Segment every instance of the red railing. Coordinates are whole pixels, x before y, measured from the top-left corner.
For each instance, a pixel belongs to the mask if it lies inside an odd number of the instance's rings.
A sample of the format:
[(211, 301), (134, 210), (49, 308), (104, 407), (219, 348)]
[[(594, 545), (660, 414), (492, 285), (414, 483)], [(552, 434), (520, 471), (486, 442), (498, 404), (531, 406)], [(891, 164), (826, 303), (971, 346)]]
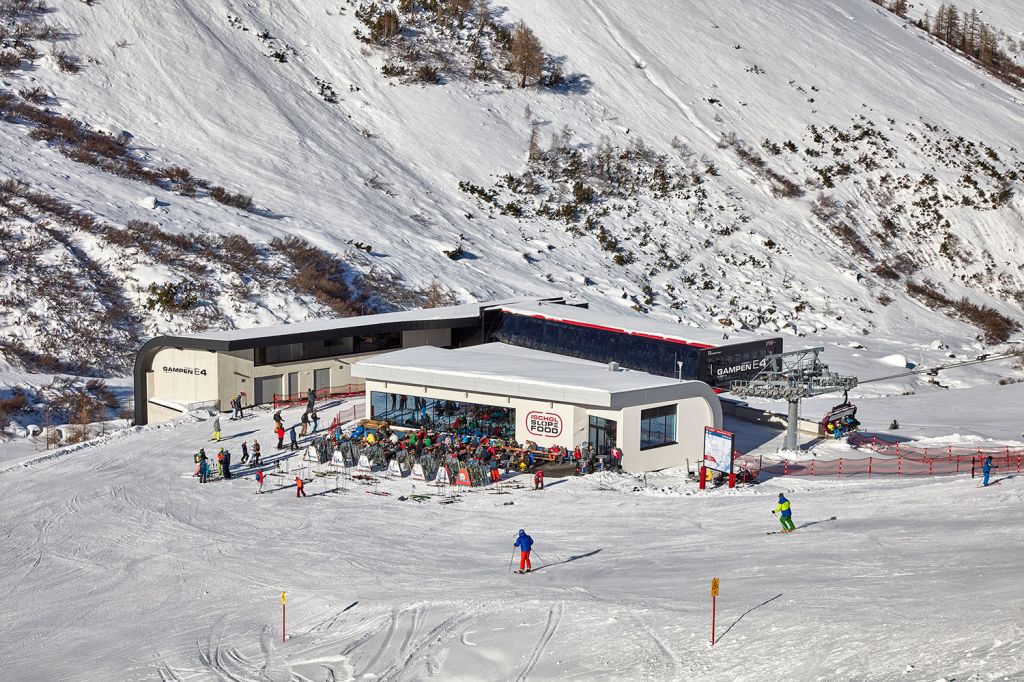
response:
[[(991, 456), (998, 473), (1021, 473), (1024, 468), (1024, 450), (1013, 450), (1005, 448), (997, 453), (983, 450), (969, 455), (958, 455), (949, 450), (943, 455), (925, 457), (912, 455), (905, 456), (871, 455), (866, 458), (841, 458), (833, 460), (816, 459), (797, 461), (784, 460), (762, 465), (759, 472), (777, 476), (829, 477), (836, 478), (860, 476), (868, 478), (880, 476), (900, 478), (904, 476), (933, 476), (965, 473), (980, 474), (984, 458)], [(758, 460), (749, 456), (742, 456), (735, 459), (737, 469), (742, 467), (757, 468)]]
[[(365, 384), (349, 384), (348, 385), (315, 389), (314, 394), (317, 401), (360, 395), (365, 394)], [(275, 393), (273, 397), (273, 410), (305, 403), (308, 399), (308, 391), (288, 395)]]

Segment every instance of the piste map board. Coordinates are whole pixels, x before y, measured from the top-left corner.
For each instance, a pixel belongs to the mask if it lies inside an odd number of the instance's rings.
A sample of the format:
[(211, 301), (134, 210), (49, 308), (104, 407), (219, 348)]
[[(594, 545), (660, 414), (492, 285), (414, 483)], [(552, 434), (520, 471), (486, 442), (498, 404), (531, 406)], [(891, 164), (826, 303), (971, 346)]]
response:
[(704, 449), (704, 467), (726, 474), (732, 473), (734, 444), (734, 433), (713, 429), (705, 426)]

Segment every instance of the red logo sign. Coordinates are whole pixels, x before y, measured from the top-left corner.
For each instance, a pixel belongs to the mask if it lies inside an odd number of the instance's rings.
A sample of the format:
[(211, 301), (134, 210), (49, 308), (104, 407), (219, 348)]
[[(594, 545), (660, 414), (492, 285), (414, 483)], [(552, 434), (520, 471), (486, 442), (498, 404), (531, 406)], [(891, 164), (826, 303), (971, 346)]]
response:
[(560, 435), (562, 431), (562, 419), (558, 414), (533, 411), (527, 414), (526, 423), (527, 429), (530, 434), (535, 436), (552, 437), (556, 437)]

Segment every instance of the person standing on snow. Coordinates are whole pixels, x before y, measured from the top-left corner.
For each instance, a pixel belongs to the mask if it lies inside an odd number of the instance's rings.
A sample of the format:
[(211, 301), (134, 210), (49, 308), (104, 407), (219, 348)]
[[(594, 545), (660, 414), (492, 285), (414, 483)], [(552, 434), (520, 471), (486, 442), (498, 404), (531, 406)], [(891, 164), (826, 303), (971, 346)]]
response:
[(258, 440), (254, 439), (252, 446), (253, 458), (252, 462), (252, 466), (257, 467), (260, 465), (261, 448)]
[(284, 444), (285, 430), (282, 423), (278, 422), (276, 429), (276, 434), (278, 438), (277, 449), (279, 450), (284, 448)]
[(310, 410), (309, 418), (312, 423), (313, 428), (312, 433), (316, 433), (318, 428), (319, 418), (315, 410)]
[(315, 392), (313, 388), (309, 388), (307, 394), (307, 411), (311, 411), (313, 410), (316, 398), (315, 396)]
[(215, 418), (213, 424), (213, 435), (211, 440), (218, 442), (221, 440), (221, 426), (219, 413)]
[(258, 486), (257, 494), (262, 494), (265, 476), (262, 470), (258, 470), (255, 477), (257, 482)]
[(791, 503), (781, 492), (778, 499), (779, 501), (777, 507), (772, 511), (773, 515), (777, 513), (781, 513), (780, 520), (784, 533), (792, 532), (795, 528), (792, 518)]
[(304, 483), (301, 477), (301, 475), (297, 475), (295, 481), (297, 493), (296, 492), (297, 497), (306, 497), (306, 494), (304, 490)]
[(299, 435), (301, 437), (307, 436), (307, 431), (309, 419), (309, 411), (303, 413), (300, 420), (301, 424), (301, 429)]
[(538, 469), (534, 475), (534, 490), (544, 490), (544, 473), (542, 468)]
[(247, 443), (243, 440), (241, 444), (242, 456), (240, 462), (242, 464), (246, 464), (249, 459), (249, 453)]
[(201, 483), (207, 483), (209, 479), (209, 462), (208, 458), (202, 449), (199, 456), (199, 474)]
[(982, 469), (983, 473), (983, 486), (986, 487), (989, 485), (989, 482), (991, 471), (996, 466), (992, 463), (993, 459), (991, 455), (986, 457), (983, 463)]
[(532, 571), (532, 565), (530, 559), (530, 555), (534, 541), (531, 536), (527, 535), (524, 529), (520, 529), (516, 540), (513, 546), (520, 549), (521, 554), (520, 559), (520, 567), (517, 573), (521, 574)]
[(291, 450), (298, 450), (298, 445), (296, 433), (296, 425), (293, 424), (289, 430)]
[(239, 393), (236, 399), (237, 403), (237, 410), (239, 419), (244, 419), (243, 408), (243, 394)]

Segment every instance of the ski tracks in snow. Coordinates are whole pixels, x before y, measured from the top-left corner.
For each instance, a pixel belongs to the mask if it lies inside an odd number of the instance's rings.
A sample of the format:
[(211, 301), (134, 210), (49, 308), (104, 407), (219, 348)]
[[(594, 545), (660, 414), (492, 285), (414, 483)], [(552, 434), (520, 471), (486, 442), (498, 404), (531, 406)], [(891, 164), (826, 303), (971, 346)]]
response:
[(629, 612), (632, 617), (640, 627), (655, 643), (665, 658), (670, 659), (673, 669), (672, 674), (667, 674), (665, 679), (686, 679), (688, 676), (684, 674), (683, 663), (679, 656), (666, 643), (657, 633), (634, 609), (630, 608)]
[[(691, 125), (702, 133), (711, 141), (717, 142), (718, 136), (715, 131), (703, 124), (697, 117), (693, 109), (689, 106), (647, 65), (641, 72), (646, 80), (668, 100), (672, 103), (675, 107)], [(614, 44), (629, 56), (633, 63), (646, 63), (637, 52), (628, 45), (625, 37), (594, 0), (585, 0), (598, 19)]]
[(547, 646), (562, 620), (564, 613), (564, 602), (559, 602), (549, 611), (546, 624), (543, 632), (538, 642), (531, 652), (528, 662), (524, 668), (515, 679), (518, 682), (526, 682), (533, 670), (536, 666), (547, 647)]

